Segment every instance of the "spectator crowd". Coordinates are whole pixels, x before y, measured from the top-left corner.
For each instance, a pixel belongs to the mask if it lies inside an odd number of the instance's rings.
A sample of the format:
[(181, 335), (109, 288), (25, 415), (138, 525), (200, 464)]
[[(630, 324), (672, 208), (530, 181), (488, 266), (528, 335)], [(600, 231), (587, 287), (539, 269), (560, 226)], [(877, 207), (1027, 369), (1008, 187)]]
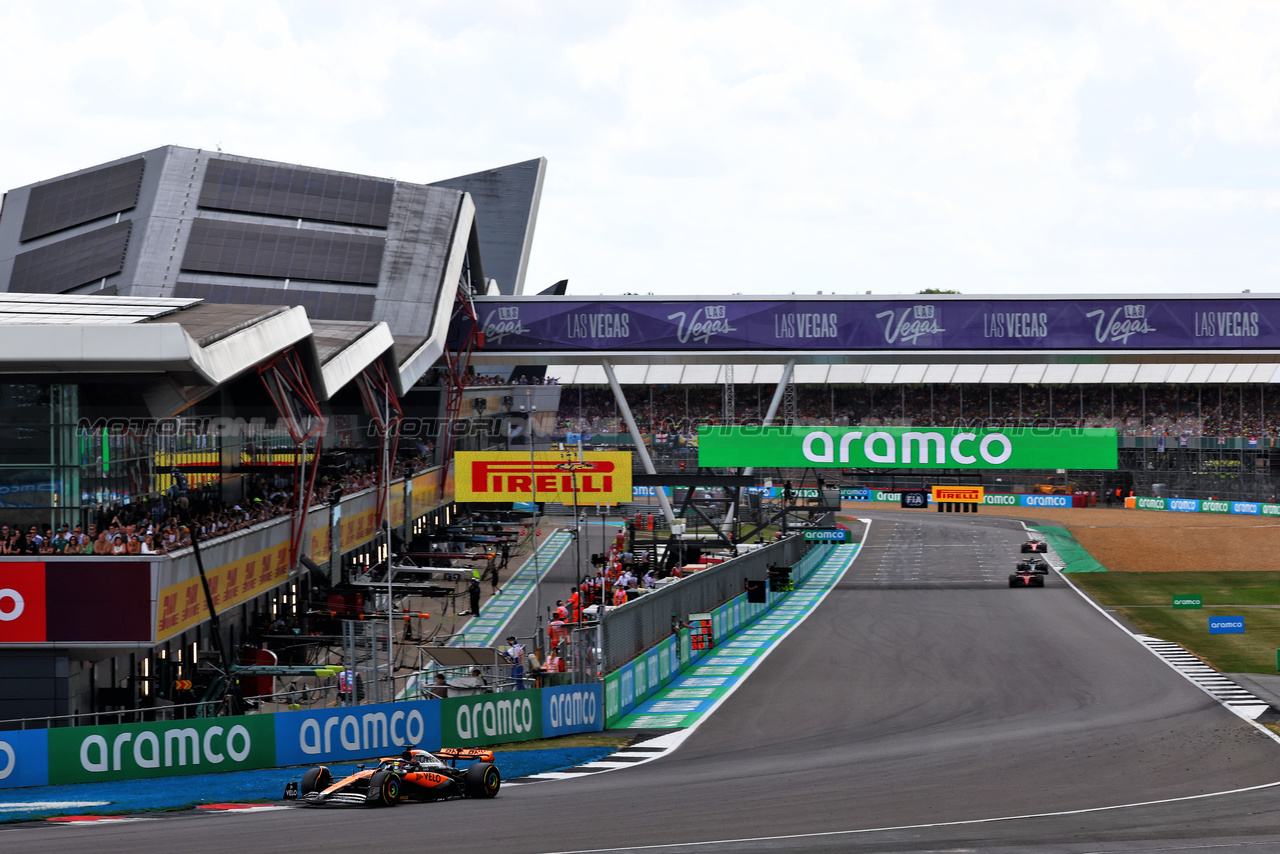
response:
[[(976, 385), (823, 385), (797, 385), (796, 400), (800, 426), (923, 426), (946, 427), (978, 423), (988, 426), (1048, 426), (1116, 428), (1122, 435), (1184, 437), (1280, 437), (1280, 394), (1261, 385), (1048, 385), (1002, 384)], [(623, 386), (630, 409), (641, 431), (693, 435), (701, 426), (725, 423), (723, 386), (672, 385), (666, 386)], [(627, 430), (608, 386), (572, 386), (562, 391), (556, 426), (564, 433), (613, 433)], [(776, 387), (769, 385), (740, 385), (735, 387), (734, 424), (761, 423)]]

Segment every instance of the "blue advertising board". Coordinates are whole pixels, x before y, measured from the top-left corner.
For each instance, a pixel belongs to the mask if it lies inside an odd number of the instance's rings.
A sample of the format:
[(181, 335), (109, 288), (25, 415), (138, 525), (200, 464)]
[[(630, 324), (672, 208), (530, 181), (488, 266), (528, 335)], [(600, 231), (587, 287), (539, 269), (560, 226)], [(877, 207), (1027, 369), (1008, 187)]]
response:
[(48, 785), (48, 751), (47, 730), (0, 731), (0, 788), (39, 786)]
[(1209, 634), (1238, 633), (1245, 633), (1245, 624), (1243, 616), (1221, 616), (1219, 617), (1208, 617)]
[(432, 751), (441, 747), (441, 703), (436, 700), (415, 701), (277, 713), (275, 717), (277, 761), (280, 766), (302, 765), (341, 760), (354, 760), (398, 752), (408, 745)]
[(1020, 496), (1020, 502), (1021, 506), (1032, 507), (1072, 507), (1072, 496), (1064, 495), (1029, 494)]
[(543, 712), (542, 719), (542, 736), (548, 737), (585, 732), (598, 732), (604, 729), (603, 700), (603, 684), (590, 684), (559, 686), (542, 689)]
[(1168, 499), (1167, 504), (1167, 509), (1171, 511), (1188, 512), (1200, 512), (1200, 501), (1195, 499), (1176, 499)]

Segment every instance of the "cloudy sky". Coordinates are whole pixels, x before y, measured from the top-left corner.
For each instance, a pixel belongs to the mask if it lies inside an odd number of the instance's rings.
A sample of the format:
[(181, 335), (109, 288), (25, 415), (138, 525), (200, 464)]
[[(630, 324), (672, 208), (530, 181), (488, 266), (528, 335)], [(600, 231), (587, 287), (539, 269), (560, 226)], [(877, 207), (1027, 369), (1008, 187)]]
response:
[(0, 2), (0, 188), (13, 187), (169, 143), (425, 183), (541, 155), (550, 161), (526, 289), (569, 278), (571, 293), (903, 293), (945, 287), (968, 293), (1215, 293), (1280, 291), (1280, 3), (1004, 0), (598, 2), (559, 0), (341, 3), (322, 1)]

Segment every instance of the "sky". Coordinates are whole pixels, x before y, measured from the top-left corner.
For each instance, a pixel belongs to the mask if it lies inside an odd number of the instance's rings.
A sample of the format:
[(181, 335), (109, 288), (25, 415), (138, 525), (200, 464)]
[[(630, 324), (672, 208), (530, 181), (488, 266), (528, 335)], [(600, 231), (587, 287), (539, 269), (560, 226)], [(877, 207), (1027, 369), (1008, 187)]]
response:
[(0, 3), (0, 188), (12, 188), (169, 143), (422, 183), (539, 157), (549, 161), (526, 283), (531, 293), (567, 277), (571, 294), (907, 294), (936, 287), (971, 294), (1280, 292), (1280, 2), (864, 0), (787, 2), (536, 0), (340, 3), (323, 0)]

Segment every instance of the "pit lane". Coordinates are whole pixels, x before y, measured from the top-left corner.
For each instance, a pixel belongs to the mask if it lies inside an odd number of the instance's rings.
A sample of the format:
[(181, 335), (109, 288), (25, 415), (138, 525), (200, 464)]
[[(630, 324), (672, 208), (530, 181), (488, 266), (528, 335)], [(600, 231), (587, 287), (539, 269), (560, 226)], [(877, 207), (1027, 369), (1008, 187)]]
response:
[[(1226, 851), (1280, 849), (1275, 789), (1200, 797), (1280, 781), (1280, 747), (1155, 659), (1054, 575), (1045, 589), (1011, 590), (1005, 580), (1026, 534), (1005, 519), (885, 516), (872, 523), (861, 554), (841, 583), (736, 692), (671, 755), (647, 764), (582, 779), (507, 789), (496, 800), (333, 812), (294, 810), (218, 818), (183, 815), (152, 822), (93, 827), (15, 829), (0, 839), (46, 851), (116, 851), (176, 847), (185, 851), (345, 849), (430, 843), (442, 850), (524, 852), (636, 849), (665, 844), (664, 851), (924, 851), (974, 847), (986, 851), (1153, 851), (1212, 844)], [(988, 585), (981, 574), (988, 563), (999, 573)]]

